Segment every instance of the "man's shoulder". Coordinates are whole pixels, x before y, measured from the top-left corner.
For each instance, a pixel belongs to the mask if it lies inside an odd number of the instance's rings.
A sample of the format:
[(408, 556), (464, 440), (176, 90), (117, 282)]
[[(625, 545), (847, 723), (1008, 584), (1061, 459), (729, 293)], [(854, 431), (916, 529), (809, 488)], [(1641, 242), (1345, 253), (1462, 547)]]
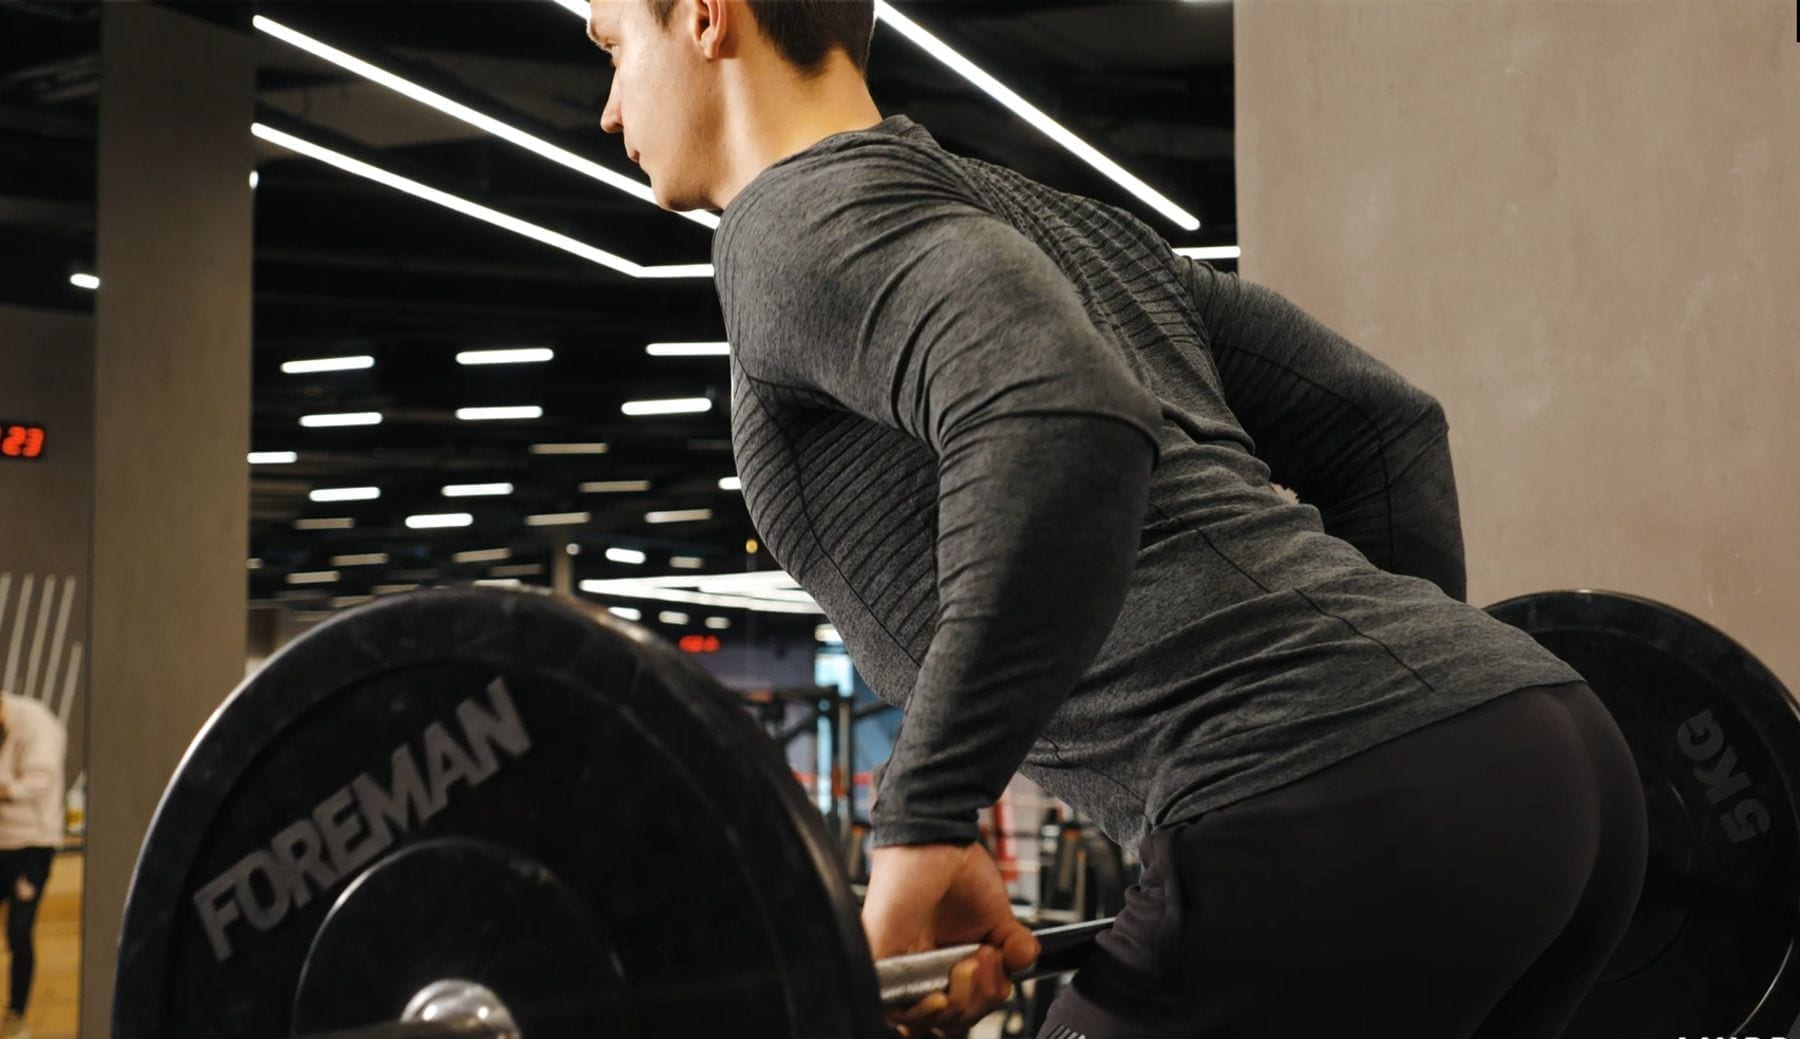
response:
[(938, 202), (972, 203), (978, 198), (953, 156), (929, 144), (912, 139), (860, 134), (856, 145), (802, 154), (776, 164), (753, 179), (725, 210), (717, 240), (723, 246), (761, 252), (769, 239), (814, 233), (833, 224), (855, 221), (859, 225), (880, 214)]

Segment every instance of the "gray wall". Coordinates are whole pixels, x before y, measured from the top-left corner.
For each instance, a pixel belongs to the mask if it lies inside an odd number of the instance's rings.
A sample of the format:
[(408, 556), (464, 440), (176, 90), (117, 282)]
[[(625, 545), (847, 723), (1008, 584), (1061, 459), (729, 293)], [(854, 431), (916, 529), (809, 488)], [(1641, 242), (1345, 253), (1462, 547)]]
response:
[(26, 421), (43, 425), (47, 430), (44, 455), (33, 461), (0, 459), (0, 688), (39, 699), (54, 707), (70, 732), (66, 777), (72, 785), (86, 765), (85, 736), (92, 459), (93, 323), (89, 316), (0, 305), (0, 423)]
[(1800, 689), (1800, 405), (1800, 47), (1790, 0), (1588, 2), (1327, 0), (1249, 1), (1235, 6), (1238, 199), (1243, 276), (1282, 293), (1443, 399), (1449, 414), (1475, 603), (1553, 587), (1590, 586), (1638, 593), (1693, 612), (1741, 640), (1792, 687)]

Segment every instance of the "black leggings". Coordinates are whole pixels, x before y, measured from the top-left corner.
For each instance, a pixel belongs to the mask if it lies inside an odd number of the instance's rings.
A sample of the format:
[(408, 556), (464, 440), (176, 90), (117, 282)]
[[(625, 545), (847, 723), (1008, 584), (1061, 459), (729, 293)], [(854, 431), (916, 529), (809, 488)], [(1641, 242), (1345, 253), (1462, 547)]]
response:
[(11, 963), (8, 1009), (22, 1016), (26, 1011), (35, 965), (33, 929), (54, 854), (51, 847), (30, 847), (21, 849), (0, 850), (0, 902), (8, 903), (6, 934)]
[(1149, 834), (1140, 849), (1146, 868), (1112, 931), (1052, 1007), (1040, 1039), (1353, 1039), (1552, 1039), (1562, 1033), (1626, 928), (1643, 880), (1647, 834), (1641, 785), (1630, 751), (1602, 704), (1584, 683), (1521, 690), (1399, 738), (1294, 783)]

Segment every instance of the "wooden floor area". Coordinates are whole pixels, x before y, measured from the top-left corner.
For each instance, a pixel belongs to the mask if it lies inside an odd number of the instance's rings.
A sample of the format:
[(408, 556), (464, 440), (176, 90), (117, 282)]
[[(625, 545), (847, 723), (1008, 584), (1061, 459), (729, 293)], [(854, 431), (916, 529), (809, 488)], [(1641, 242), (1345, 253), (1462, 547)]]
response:
[[(40, 908), (35, 931), (36, 972), (25, 1019), (33, 1039), (76, 1039), (79, 1009), (81, 897), (84, 859), (80, 852), (64, 852), (55, 858)], [(10, 958), (0, 941), (0, 988), (4, 988), (10, 975)]]

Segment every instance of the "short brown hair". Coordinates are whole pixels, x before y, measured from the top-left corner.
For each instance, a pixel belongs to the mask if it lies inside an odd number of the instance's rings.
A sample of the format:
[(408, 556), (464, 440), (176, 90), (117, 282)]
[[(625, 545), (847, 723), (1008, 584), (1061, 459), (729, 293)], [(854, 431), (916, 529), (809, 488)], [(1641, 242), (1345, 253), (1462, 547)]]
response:
[[(780, 55), (809, 79), (821, 73), (832, 50), (841, 49), (848, 55), (857, 69), (866, 75), (875, 20), (875, 0), (746, 0), (762, 34), (771, 41)], [(660, 27), (667, 29), (678, 0), (648, 0), (651, 11)]]

